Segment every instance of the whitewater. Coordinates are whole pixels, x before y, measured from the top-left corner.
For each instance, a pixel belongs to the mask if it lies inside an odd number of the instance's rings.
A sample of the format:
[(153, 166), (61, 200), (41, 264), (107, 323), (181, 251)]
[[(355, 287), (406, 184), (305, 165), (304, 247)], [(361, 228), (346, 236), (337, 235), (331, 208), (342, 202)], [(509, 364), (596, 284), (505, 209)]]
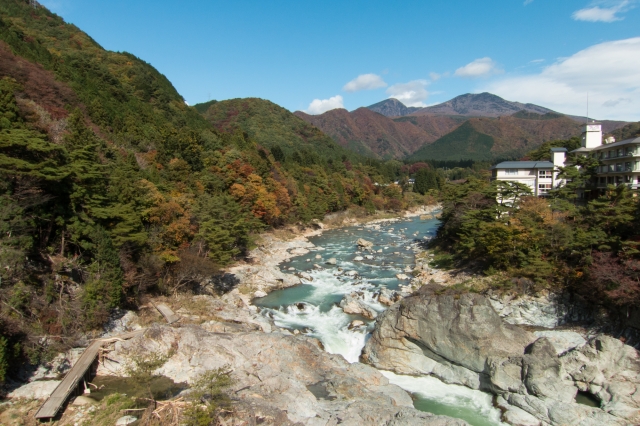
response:
[[(396, 275), (405, 274), (410, 276), (414, 266), (415, 254), (421, 251), (426, 241), (434, 236), (440, 221), (436, 219), (415, 218), (330, 230), (309, 239), (315, 246), (310, 253), (295, 257), (281, 264), (281, 270), (286, 273), (298, 273), (311, 279), (302, 279), (302, 285), (269, 293), (266, 297), (254, 300), (254, 304), (261, 309), (261, 314), (272, 319), (276, 326), (298, 332), (319, 339), (327, 352), (341, 355), (349, 362), (358, 362), (362, 350), (376, 322), (359, 316), (344, 313), (338, 304), (348, 294), (357, 292), (369, 308), (378, 313), (383, 312), (387, 307), (377, 302), (375, 295), (383, 287), (393, 290), (398, 290), (410, 281), (397, 279)], [(492, 395), (460, 386), (446, 384), (435, 378), (426, 376), (418, 377), (404, 376), (384, 371), (380, 371), (392, 382), (414, 395), (414, 406), (420, 410), (460, 418), (475, 426), (500, 425), (500, 411), (492, 406)], [(360, 252), (355, 244), (360, 237), (373, 243), (373, 253)], [(349, 327), (355, 319), (365, 322), (363, 327)], [(331, 257), (336, 259), (336, 265), (326, 264)], [(366, 255), (370, 258), (356, 260)]]

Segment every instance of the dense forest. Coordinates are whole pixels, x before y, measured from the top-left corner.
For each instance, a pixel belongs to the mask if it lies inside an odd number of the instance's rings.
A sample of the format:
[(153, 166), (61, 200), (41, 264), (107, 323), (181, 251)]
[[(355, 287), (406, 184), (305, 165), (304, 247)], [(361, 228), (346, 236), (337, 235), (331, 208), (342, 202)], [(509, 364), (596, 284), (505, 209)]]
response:
[[(638, 197), (626, 185), (610, 186), (604, 191), (596, 189), (594, 176), (599, 161), (589, 157), (569, 156), (566, 167), (562, 168), (560, 177), (567, 179), (566, 185), (550, 192), (550, 196), (545, 198), (532, 197), (528, 187), (522, 184), (471, 177), (462, 183), (446, 184), (442, 192), (443, 206), (442, 224), (435, 245), (455, 263), (474, 268), (494, 277), (493, 284), (498, 290), (534, 293), (539, 290), (569, 291), (615, 314), (636, 306), (640, 300), (640, 216)], [(526, 156), (533, 160), (548, 159), (550, 147), (564, 147), (574, 149), (581, 144), (577, 138), (549, 142)], [(586, 200), (577, 199), (578, 188), (587, 192)]]
[[(73, 344), (83, 333), (100, 328), (114, 307), (135, 307), (150, 293), (172, 294), (214, 275), (218, 269), (245, 254), (260, 231), (289, 224), (307, 223), (328, 213), (353, 207), (369, 213), (379, 209), (403, 209), (420, 197), (408, 197), (400, 186), (388, 183), (402, 176), (402, 162), (374, 162), (345, 151), (320, 132), (278, 106), (260, 104), (258, 110), (229, 103), (210, 102), (198, 109), (188, 106), (167, 79), (154, 68), (131, 54), (106, 51), (82, 31), (41, 7), (34, 8), (26, 0), (4, 0), (0, 5), (0, 263), (0, 382), (4, 381), (13, 364), (25, 362), (35, 363)], [(246, 129), (238, 121), (223, 128), (210, 121), (223, 120), (227, 105), (252, 123), (267, 123), (266, 127)], [(295, 130), (299, 135), (268, 133), (273, 125)]]

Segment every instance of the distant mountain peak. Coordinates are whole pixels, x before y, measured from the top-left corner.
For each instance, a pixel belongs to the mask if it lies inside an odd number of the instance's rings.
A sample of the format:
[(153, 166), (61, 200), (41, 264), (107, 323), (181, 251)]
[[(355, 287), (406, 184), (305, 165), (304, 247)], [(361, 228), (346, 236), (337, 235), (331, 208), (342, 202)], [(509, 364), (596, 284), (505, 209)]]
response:
[(441, 104), (423, 108), (416, 111), (411, 115), (440, 115), (457, 116), (480, 117), (496, 117), (512, 115), (521, 111), (543, 115), (549, 113), (554, 113), (552, 110), (533, 104), (508, 101), (494, 94), (484, 92), (477, 94), (463, 94)]
[(394, 117), (405, 116), (410, 114), (420, 109), (416, 107), (409, 107), (405, 106), (402, 102), (394, 98), (390, 98), (374, 104), (367, 107), (368, 109), (388, 117)]

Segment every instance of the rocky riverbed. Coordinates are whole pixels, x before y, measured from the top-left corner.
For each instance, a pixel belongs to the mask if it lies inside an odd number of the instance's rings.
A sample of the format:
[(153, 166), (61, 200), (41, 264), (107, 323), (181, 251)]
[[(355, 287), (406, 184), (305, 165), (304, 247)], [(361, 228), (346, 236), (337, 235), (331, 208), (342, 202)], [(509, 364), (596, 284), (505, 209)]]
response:
[[(363, 352), (362, 360), (378, 368), (415, 376), (432, 375), (444, 381), (490, 392), (496, 396), (495, 402), (504, 412), (503, 419), (513, 425), (561, 425), (570, 424), (593, 425), (624, 425), (640, 423), (640, 357), (635, 349), (611, 337), (599, 335), (587, 340), (574, 332), (550, 331), (535, 333), (507, 322), (497, 313), (488, 297), (471, 293), (456, 295), (437, 294), (443, 289), (433, 286), (426, 286), (394, 305), (378, 317), (375, 329)], [(576, 401), (578, 395), (597, 401), (598, 407), (590, 407)]]
[[(406, 248), (417, 257), (399, 269), (398, 260), (386, 274), (399, 283), (398, 288), (369, 283), (354, 270), (345, 269), (342, 258), (308, 241), (328, 229), (320, 222), (310, 229), (282, 237), (282, 233), (265, 234), (247, 261), (228, 269), (239, 283), (237, 288), (221, 297), (210, 295), (184, 295), (156, 300), (170, 306), (181, 318), (180, 322), (169, 327), (151, 305), (137, 312), (115, 313), (104, 334), (113, 335), (139, 328), (149, 328), (142, 337), (112, 345), (100, 366), (99, 375), (121, 375), (133, 356), (154, 353), (167, 355), (167, 361), (157, 372), (177, 382), (190, 382), (199, 372), (226, 365), (233, 370), (234, 386), (230, 389), (239, 423), (332, 425), (337, 423), (366, 425), (467, 424), (463, 421), (414, 410), (412, 398), (392, 382), (419, 396), (425, 387), (444, 398), (441, 382), (460, 385), (461, 398), (486, 397), (481, 409), (501, 409), (503, 422), (515, 425), (606, 424), (637, 424), (640, 399), (635, 389), (640, 381), (637, 351), (617, 340), (577, 328), (572, 330), (553, 328), (589, 317), (589, 312), (564, 296), (546, 293), (521, 297), (489, 292), (448, 295), (438, 284), (447, 286), (478, 278), (467, 272), (448, 272), (431, 267), (432, 257), (410, 244)], [(367, 364), (346, 362), (331, 340), (318, 340), (324, 333), (307, 326), (277, 319), (286, 312), (261, 308), (252, 304), (278, 289), (301, 290), (310, 283), (322, 287), (313, 277), (334, 280), (338, 298), (328, 300), (330, 311), (338, 310), (347, 322), (334, 325), (329, 315), (309, 303), (293, 304), (291, 316), (317, 317), (320, 329), (344, 328), (341, 333), (360, 337), (352, 345), (358, 351), (344, 356), (355, 362), (368, 332), (372, 332), (360, 359)], [(14, 390), (15, 399), (49, 395), (56, 380), (69, 369), (78, 355), (77, 349), (40, 368), (27, 386)], [(399, 248), (376, 247), (364, 237), (361, 242), (345, 233), (350, 245), (348, 262), (357, 266), (390, 260), (378, 251), (388, 249), (391, 258)], [(407, 241), (423, 239), (419, 234), (385, 222), (358, 224), (347, 219), (346, 224), (357, 226), (359, 233), (383, 234), (396, 227), (396, 237)], [(91, 413), (78, 410), (68, 424), (91, 419)], [(281, 267), (293, 258), (302, 259), (306, 268)], [(427, 208), (412, 215), (432, 215), (434, 208)], [(577, 403), (591, 400), (592, 406)], [(210, 288), (203, 282), (203, 292)]]

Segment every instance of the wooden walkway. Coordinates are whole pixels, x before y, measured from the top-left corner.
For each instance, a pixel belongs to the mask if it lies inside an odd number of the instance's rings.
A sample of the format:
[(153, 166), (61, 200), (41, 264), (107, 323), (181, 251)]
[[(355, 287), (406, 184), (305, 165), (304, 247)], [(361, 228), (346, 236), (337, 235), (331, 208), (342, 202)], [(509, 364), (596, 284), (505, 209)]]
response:
[(102, 346), (108, 343), (120, 340), (127, 340), (143, 333), (146, 330), (142, 329), (112, 337), (95, 340), (88, 347), (62, 381), (56, 388), (52, 394), (41, 407), (34, 417), (37, 419), (50, 419), (56, 417), (61, 408), (70, 397), (77, 389), (81, 380), (90, 379), (86, 377), (97, 356)]

